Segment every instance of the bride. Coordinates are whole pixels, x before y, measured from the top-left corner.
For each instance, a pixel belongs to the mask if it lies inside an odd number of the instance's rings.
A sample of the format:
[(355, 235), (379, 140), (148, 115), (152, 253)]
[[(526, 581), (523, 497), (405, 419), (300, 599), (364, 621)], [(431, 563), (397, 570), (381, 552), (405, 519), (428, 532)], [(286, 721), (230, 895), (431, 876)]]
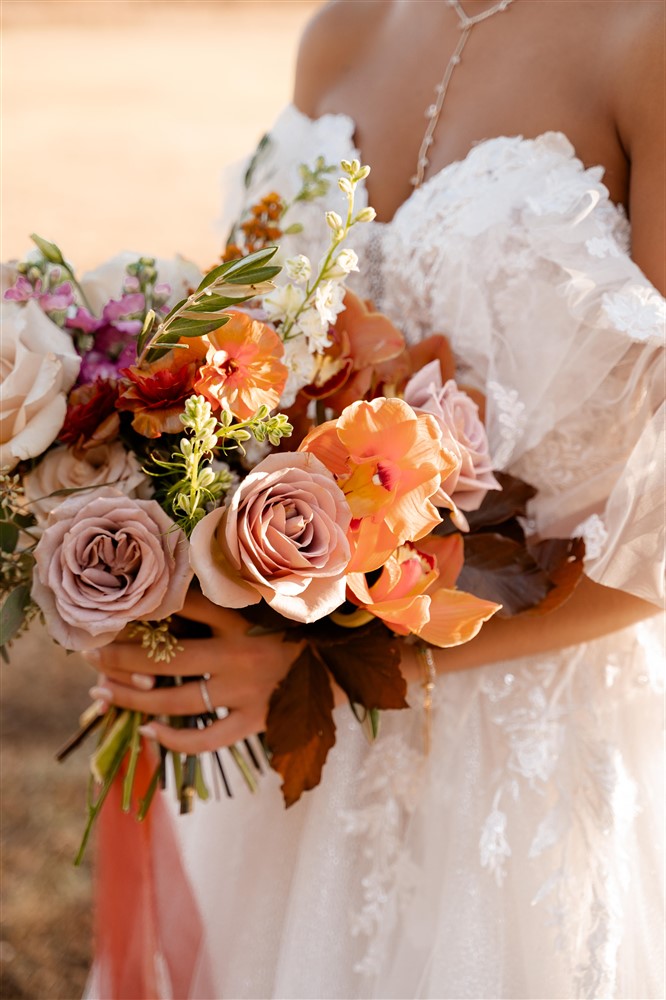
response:
[[(664, 206), (663, 5), (652, 1), (421, 0), (336, 0), (317, 14), (302, 42), (293, 104), (278, 119), (245, 198), (250, 203), (274, 188), (286, 197), (298, 187), (298, 164), (359, 156), (372, 167), (366, 195), (378, 218), (356, 249), (363, 264), (356, 291), (375, 300), (413, 342), (438, 330), (449, 334), (465, 378), (486, 394), (488, 430), (496, 464), (537, 485), (531, 528), (543, 536), (583, 534), (587, 544), (586, 576), (569, 603), (545, 618), (492, 619), (467, 646), (435, 651), (436, 682), (431, 753), (422, 753), (422, 669), (412, 647), (404, 646), (403, 670), (410, 683), (411, 712), (385, 713), (380, 742), (370, 749), (344, 704), (337, 709), (338, 740), (319, 786), (286, 812), (272, 775), (258, 793), (203, 806), (173, 823), (197, 912), (197, 934), (169, 893), (161, 897), (161, 919), (183, 943), (180, 956), (159, 940), (139, 961), (160, 966), (160, 996), (237, 998), (654, 997), (663, 996), (663, 826), (660, 796), (663, 618), (654, 617), (663, 600), (664, 316)], [(242, 618), (193, 595), (184, 613), (211, 626), (212, 638), (189, 641), (179, 671), (210, 672), (209, 697), (230, 714), (202, 733), (151, 723), (149, 731), (163, 746), (191, 753), (233, 743), (262, 729), (270, 693), (286, 671), (293, 652), (274, 637), (249, 637)], [(134, 646), (118, 643), (96, 654), (104, 678), (94, 694), (152, 714), (187, 714), (182, 688), (151, 690), (150, 664)], [(91, 995), (107, 996), (103, 953), (92, 976)]]

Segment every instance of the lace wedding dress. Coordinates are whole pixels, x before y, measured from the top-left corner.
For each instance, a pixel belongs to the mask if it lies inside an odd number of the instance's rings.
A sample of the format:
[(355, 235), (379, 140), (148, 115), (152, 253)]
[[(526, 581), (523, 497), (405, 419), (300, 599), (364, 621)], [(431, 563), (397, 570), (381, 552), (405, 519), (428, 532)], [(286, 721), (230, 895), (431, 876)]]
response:
[[(658, 617), (581, 646), (441, 677), (437, 683), (432, 751), (423, 756), (420, 688), (410, 689), (411, 711), (384, 714), (380, 740), (371, 748), (346, 706), (337, 710), (338, 741), (326, 764), (322, 784), (285, 812), (275, 774), (252, 797), (239, 784), (233, 799), (205, 805), (175, 823), (205, 929), (199, 980), (189, 994), (229, 998), (486, 998), (659, 997), (663, 995), (662, 679), (664, 620)], [(540, 489), (531, 513), (534, 530), (544, 535), (582, 533), (587, 543), (586, 572), (594, 581), (663, 603), (664, 301), (629, 258), (629, 226), (622, 210), (610, 202), (600, 168), (584, 169), (564, 135), (550, 132), (535, 139), (491, 138), (431, 178), (402, 206), (391, 223), (363, 226), (351, 244), (362, 259), (355, 290), (372, 299), (412, 341), (441, 330), (450, 336), (465, 381), (486, 392), (487, 424), (496, 467), (516, 473)], [(352, 121), (338, 114), (311, 121), (291, 106), (279, 117), (242, 196), (249, 204), (272, 189), (289, 199), (299, 188), (297, 166), (323, 155), (330, 164), (355, 155)], [(307, 233), (321, 232), (321, 204), (299, 206)], [(299, 236), (285, 250), (319, 254)], [(238, 211), (241, 194), (235, 191), (229, 210)]]

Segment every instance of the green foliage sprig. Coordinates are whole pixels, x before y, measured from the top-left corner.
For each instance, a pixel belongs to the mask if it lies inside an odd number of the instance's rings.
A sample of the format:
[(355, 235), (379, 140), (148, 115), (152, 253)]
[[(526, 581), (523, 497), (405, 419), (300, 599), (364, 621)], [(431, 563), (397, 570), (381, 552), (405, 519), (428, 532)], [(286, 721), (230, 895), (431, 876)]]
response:
[(224, 325), (229, 319), (224, 310), (266, 293), (274, 287), (272, 281), (282, 268), (268, 264), (277, 251), (277, 247), (268, 247), (240, 259), (223, 263), (210, 271), (203, 279), (196, 290), (175, 305), (165, 318), (159, 321), (154, 311), (149, 311), (137, 343), (138, 364), (144, 361), (151, 363), (169, 351), (186, 347), (178, 342), (183, 338), (199, 337)]
[(290, 435), (293, 428), (283, 413), (271, 415), (268, 406), (261, 406), (249, 420), (235, 422), (232, 414), (224, 410), (219, 420), (213, 415), (210, 403), (203, 396), (193, 395), (186, 401), (185, 410), (180, 418), (186, 433), (180, 440), (178, 448), (166, 459), (154, 454), (145, 471), (159, 479), (166, 477), (171, 480), (165, 493), (165, 502), (179, 526), (189, 536), (196, 525), (230, 488), (234, 480), (229, 469), (214, 470), (211, 463), (217, 452), (226, 453), (234, 449), (243, 450), (243, 444), (253, 438), (259, 443), (269, 442), (276, 447), (282, 438)]

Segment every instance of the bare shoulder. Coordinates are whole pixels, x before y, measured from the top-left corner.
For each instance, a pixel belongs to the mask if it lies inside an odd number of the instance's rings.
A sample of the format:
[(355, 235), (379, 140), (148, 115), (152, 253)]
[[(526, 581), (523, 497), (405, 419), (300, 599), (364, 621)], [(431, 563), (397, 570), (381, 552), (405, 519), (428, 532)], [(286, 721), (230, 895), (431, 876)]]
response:
[(297, 61), (294, 102), (303, 112), (314, 117), (319, 113), (318, 104), (321, 97), (359, 57), (366, 42), (378, 28), (391, 5), (383, 0), (330, 0), (309, 22), (302, 37)]
[(628, 156), (632, 159), (632, 150), (646, 138), (646, 132), (651, 132), (652, 142), (663, 136), (666, 94), (666, 5), (660, 0), (631, 0), (614, 6), (614, 15), (608, 27), (609, 69), (613, 82), (612, 96), (618, 133)]
[(632, 255), (643, 271), (662, 293), (666, 295), (666, 262), (664, 258), (664, 221), (666, 210), (666, 23), (664, 4), (659, 0), (634, 0), (620, 5), (613, 23), (614, 58), (615, 68), (614, 109), (617, 132), (631, 166), (628, 207), (632, 230)]

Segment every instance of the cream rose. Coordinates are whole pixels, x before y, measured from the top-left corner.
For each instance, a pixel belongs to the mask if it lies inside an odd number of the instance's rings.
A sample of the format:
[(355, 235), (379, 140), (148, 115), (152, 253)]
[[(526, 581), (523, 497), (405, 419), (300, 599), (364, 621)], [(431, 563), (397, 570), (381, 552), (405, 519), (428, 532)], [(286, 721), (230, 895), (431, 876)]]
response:
[(36, 566), (33, 578), (32, 596), (43, 612), (50, 635), (68, 650), (92, 649), (110, 643), (126, 625), (135, 620), (159, 620), (182, 609), (192, 574), (189, 564), (187, 538), (155, 501), (131, 499), (116, 489), (103, 488), (92, 499), (85, 494), (67, 499), (51, 512), (47, 525), (35, 549)]
[(405, 387), (404, 398), (413, 408), (434, 415), (442, 430), (445, 443), (449, 441), (460, 458), (460, 467), (440, 484), (443, 491), (450, 496), (461, 510), (468, 511), (478, 510), (488, 490), (501, 488), (493, 475), (486, 432), (478, 413), (478, 408), (474, 401), (451, 380), (442, 385), (439, 361), (434, 361), (424, 367), (412, 377)]
[(77, 378), (80, 362), (70, 336), (49, 320), (33, 300), (23, 304), (3, 300), (1, 312), (2, 333), (0, 351), (0, 466), (14, 467), (19, 461), (38, 456), (54, 441), (64, 421), (66, 410), (66, 394)]
[(316, 621), (337, 608), (345, 599), (345, 575), (351, 551), (346, 536), (351, 518), (349, 507), (333, 476), (317, 458), (307, 452), (269, 455), (240, 485), (226, 508), (220, 508), (200, 520), (191, 537), (191, 562), (205, 596), (215, 603), (228, 608), (237, 608), (258, 603), (263, 597), (272, 608), (288, 618), (303, 622)]
[[(65, 489), (87, 489), (106, 486), (113, 486), (127, 496), (149, 499), (152, 494), (152, 485), (149, 477), (144, 474), (136, 456), (126, 450), (119, 441), (109, 444), (102, 444), (85, 452), (79, 456), (71, 449), (63, 446), (50, 450), (36, 468), (24, 477), (23, 484), (29, 511), (35, 515), (39, 527), (43, 527), (50, 512), (62, 503), (63, 497), (50, 495)], [(86, 492), (87, 499), (92, 499), (92, 492)]]
[[(136, 252), (124, 252), (113, 257), (82, 277), (80, 284), (94, 313), (100, 315), (105, 305), (111, 300), (119, 300), (124, 281), (127, 277), (126, 266), (137, 261), (141, 255)], [(197, 287), (203, 275), (195, 265), (180, 255), (171, 259), (155, 258), (155, 268), (157, 272), (159, 285), (168, 284), (170, 288), (169, 303), (173, 304), (186, 296), (191, 289)]]

